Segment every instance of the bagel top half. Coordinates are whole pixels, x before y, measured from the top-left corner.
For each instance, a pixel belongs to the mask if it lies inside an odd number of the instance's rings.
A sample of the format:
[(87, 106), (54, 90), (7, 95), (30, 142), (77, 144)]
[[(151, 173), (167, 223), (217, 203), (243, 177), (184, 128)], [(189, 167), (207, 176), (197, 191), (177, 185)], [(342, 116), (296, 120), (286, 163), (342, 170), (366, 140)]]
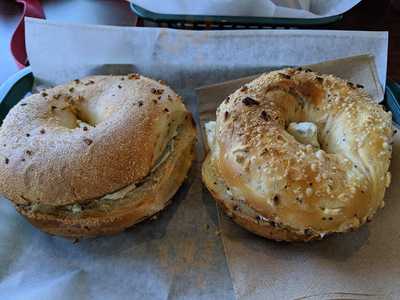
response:
[(188, 114), (180, 98), (174, 91), (164, 84), (136, 74), (125, 76), (94, 76), (45, 90), (40, 93), (29, 96), (12, 108), (3, 123), (0, 132), (0, 192), (16, 204), (46, 204), (54, 206), (85, 202), (113, 192), (140, 181), (150, 173), (160, 160), (167, 146)]
[(321, 237), (329, 233), (346, 231), (357, 227), (371, 217), (383, 203), (385, 189), (390, 183), (389, 167), (391, 155), (392, 125), (391, 114), (386, 112), (365, 93), (361, 87), (330, 75), (322, 75), (303, 69), (286, 69), (264, 74), (235, 92), (220, 104), (216, 116), (216, 122), (207, 123), (209, 153), (203, 166), (203, 180), (215, 198), (238, 223), (261, 235), (279, 240), (306, 240)]

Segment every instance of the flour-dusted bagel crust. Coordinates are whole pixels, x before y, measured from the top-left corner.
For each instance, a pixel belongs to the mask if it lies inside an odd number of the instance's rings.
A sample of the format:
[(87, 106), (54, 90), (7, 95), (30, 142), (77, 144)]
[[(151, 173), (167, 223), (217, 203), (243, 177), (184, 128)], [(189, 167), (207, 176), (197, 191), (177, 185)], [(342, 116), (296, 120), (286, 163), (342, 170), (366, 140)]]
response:
[(178, 134), (174, 139), (174, 151), (151, 173), (141, 182), (137, 183), (135, 189), (125, 192), (118, 191), (113, 194), (92, 200), (82, 204), (55, 206), (41, 204), (27, 205), (16, 204), (17, 210), (28, 219), (31, 223), (45, 232), (70, 238), (91, 237), (116, 233), (152, 216), (160, 211), (170, 203), (171, 199), (185, 179), (194, 157), (194, 139), (195, 133), (190, 115), (178, 129)]
[[(203, 180), (208, 188), (227, 213), (239, 224), (260, 235), (277, 240), (308, 240), (320, 238), (327, 234), (355, 229), (372, 217), (378, 208), (382, 207), (385, 190), (390, 182), (389, 166), (391, 154), (392, 126), (390, 113), (386, 112), (363, 91), (362, 87), (330, 75), (322, 75), (303, 69), (285, 69), (265, 74), (233, 93), (218, 107), (216, 122), (207, 124), (209, 153), (203, 165)], [(295, 134), (296, 127), (300, 134)]]
[[(3, 123), (0, 131), (1, 155), (8, 158), (8, 164), (3, 164), (0, 170), (0, 190), (9, 198), (18, 203), (34, 202), (63, 205), (92, 199), (117, 190), (146, 176), (164, 149), (178, 125), (186, 113), (185, 107), (178, 97), (170, 88), (144, 76), (94, 76), (62, 86), (59, 86), (28, 97), (12, 108)], [(80, 127), (77, 118), (87, 123)]]
[[(178, 173), (169, 180), (160, 180), (142, 195), (145, 200), (142, 205), (143, 213), (135, 213), (143, 218), (157, 212), (154, 207), (161, 209), (183, 181), (193, 158), (192, 148), (195, 140), (195, 127), (191, 116), (177, 94), (165, 84), (137, 74), (131, 74), (126, 76), (93, 76), (48, 89), (24, 99), (10, 110), (0, 129), (0, 192), (17, 205), (18, 209), (35, 223), (39, 220), (54, 219), (57, 214), (57, 222), (66, 226), (64, 235), (73, 236), (95, 235), (99, 233), (119, 230), (118, 224), (111, 230), (102, 230), (101, 226), (89, 227), (80, 233), (80, 229), (69, 231), (74, 225), (77, 229), (85, 214), (75, 209), (75, 214), (69, 214), (74, 207), (84, 208), (89, 207), (95, 210), (99, 199), (112, 193), (117, 201), (108, 200), (109, 209), (95, 213), (98, 225), (107, 219), (109, 224), (114, 217), (110, 212), (117, 208), (118, 196), (129, 187), (130, 199), (135, 196), (131, 194), (140, 188), (136, 187), (153, 178), (157, 168), (167, 168), (169, 172), (176, 168)], [(123, 206), (131, 212), (119, 210), (119, 218), (129, 213), (131, 217), (122, 226), (134, 224), (135, 205)], [(63, 234), (62, 229), (53, 228), (47, 232)], [(181, 162), (173, 161), (174, 155), (184, 155)], [(158, 190), (170, 190), (168, 192), (156, 194)], [(163, 184), (171, 185), (167, 189)], [(153, 207), (146, 212), (146, 207)]]

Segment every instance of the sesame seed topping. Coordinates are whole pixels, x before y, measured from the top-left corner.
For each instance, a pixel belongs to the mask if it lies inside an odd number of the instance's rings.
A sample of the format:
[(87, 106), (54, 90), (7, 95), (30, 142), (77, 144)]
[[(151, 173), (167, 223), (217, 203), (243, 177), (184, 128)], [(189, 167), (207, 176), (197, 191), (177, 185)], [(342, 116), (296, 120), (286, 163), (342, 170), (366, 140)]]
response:
[(24, 106), (28, 105), (26, 104), (28, 103), (22, 103), (19, 105)]
[(317, 164), (313, 163), (313, 165), (312, 163), (310, 167), (311, 169), (311, 170), (315, 172), (315, 170), (316, 172), (318, 167)]
[(45, 134), (45, 129), (41, 129), (40, 132), (40, 134)]
[(25, 151), (27, 155), (32, 155), (32, 151), (28, 150)]
[(30, 134), (28, 133), (27, 132), (26, 137), (30, 137)]
[(322, 150), (318, 150), (315, 154), (316, 156), (319, 160), (323, 160), (324, 157), (323, 152)]
[(48, 96), (49, 95), (45, 92), (43, 92), (40, 94), (44, 97)]
[(382, 145), (384, 149), (389, 149), (390, 147), (390, 145), (386, 142), (385, 141)]

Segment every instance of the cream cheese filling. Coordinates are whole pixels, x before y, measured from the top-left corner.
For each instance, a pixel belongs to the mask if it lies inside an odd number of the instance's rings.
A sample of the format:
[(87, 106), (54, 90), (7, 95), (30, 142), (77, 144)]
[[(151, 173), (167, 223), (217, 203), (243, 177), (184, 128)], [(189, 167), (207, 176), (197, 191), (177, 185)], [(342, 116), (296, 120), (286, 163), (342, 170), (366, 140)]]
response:
[(310, 144), (316, 148), (320, 149), (320, 145), (318, 141), (318, 129), (316, 125), (314, 123), (310, 122), (293, 122), (289, 124), (287, 131), (299, 142), (306, 145)]

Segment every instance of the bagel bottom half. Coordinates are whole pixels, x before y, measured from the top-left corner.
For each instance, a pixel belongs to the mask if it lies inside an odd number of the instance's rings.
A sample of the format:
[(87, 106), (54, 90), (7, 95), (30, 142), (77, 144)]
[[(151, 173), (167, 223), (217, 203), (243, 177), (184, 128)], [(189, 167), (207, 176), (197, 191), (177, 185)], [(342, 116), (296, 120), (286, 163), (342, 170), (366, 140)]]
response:
[(85, 204), (80, 203), (79, 206), (42, 206), (38, 208), (31, 205), (17, 205), (17, 210), (23, 215), (35, 226), (48, 233), (69, 238), (79, 238), (113, 234), (117, 233), (139, 222), (152, 216), (169, 204), (171, 199), (185, 179), (195, 155), (194, 150), (196, 130), (189, 116), (178, 129), (173, 141), (173, 147), (166, 159), (161, 162), (151, 173), (140, 182), (136, 184), (136, 188), (119, 199), (104, 199), (104, 197), (92, 200)]

